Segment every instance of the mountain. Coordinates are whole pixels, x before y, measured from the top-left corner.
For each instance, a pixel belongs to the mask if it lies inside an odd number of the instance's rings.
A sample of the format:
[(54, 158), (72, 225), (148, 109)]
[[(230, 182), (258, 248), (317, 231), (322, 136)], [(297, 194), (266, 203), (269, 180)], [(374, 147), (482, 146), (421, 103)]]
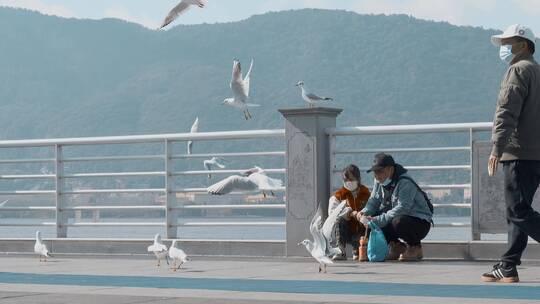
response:
[[(113, 19), (93, 20), (64, 19), (21, 9), (0, 8), (0, 139), (69, 137), (158, 133), (187, 132), (196, 116), (201, 119), (201, 131), (281, 128), (284, 124), (277, 108), (305, 106), (294, 84), (301, 79), (316, 93), (334, 97), (335, 102), (331, 105), (345, 109), (338, 122), (341, 126), (355, 125), (487, 121), (492, 119), (499, 84), (506, 67), (498, 58), (498, 50), (490, 44), (489, 37), (496, 31), (473, 27), (460, 27), (441, 22), (424, 21), (403, 15), (360, 15), (352, 12), (310, 9), (269, 13), (255, 16), (239, 22), (195, 25), (179, 25), (167, 31), (154, 31), (135, 24)], [(255, 61), (251, 84), (252, 102), (263, 106), (253, 110), (254, 120), (244, 121), (241, 112), (221, 105), (223, 99), (230, 96), (229, 82), (233, 58), (239, 58), (246, 66), (252, 57)]]

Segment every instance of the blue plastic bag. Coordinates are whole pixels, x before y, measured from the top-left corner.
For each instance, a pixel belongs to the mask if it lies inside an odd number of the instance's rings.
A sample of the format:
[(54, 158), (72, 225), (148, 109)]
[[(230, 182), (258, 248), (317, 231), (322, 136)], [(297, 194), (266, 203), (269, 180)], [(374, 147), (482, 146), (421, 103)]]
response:
[(368, 242), (367, 254), (369, 261), (376, 262), (382, 262), (385, 260), (389, 250), (388, 244), (382, 231), (376, 224), (371, 221), (368, 224), (371, 229), (370, 236)]

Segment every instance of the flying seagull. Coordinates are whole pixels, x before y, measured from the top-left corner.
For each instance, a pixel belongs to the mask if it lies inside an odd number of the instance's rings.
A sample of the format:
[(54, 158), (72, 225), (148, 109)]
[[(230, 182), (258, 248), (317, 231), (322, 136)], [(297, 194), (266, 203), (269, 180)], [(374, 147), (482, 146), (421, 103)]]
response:
[(162, 24), (159, 29), (161, 29), (165, 27), (171, 23), (179, 16), (186, 11), (192, 6), (197, 6), (201, 8), (205, 7), (206, 1), (207, 0), (182, 0), (179, 4), (172, 9), (164, 20)]
[(319, 263), (319, 272), (323, 272), (326, 273), (326, 268), (328, 264), (333, 264), (333, 263), (330, 257), (341, 253), (340, 249), (336, 247), (332, 247), (329, 242), (324, 236), (320, 228), (322, 220), (322, 217), (319, 212), (317, 212), (311, 222), (310, 227), (310, 232), (313, 238), (313, 241), (306, 239), (297, 244), (300, 245), (304, 245), (313, 258)]
[(329, 213), (327, 218), (324, 223), (321, 230), (323, 235), (328, 242), (328, 243), (332, 243), (333, 240), (335, 227), (339, 219), (344, 215), (351, 211), (352, 209), (346, 205), (348, 203), (344, 200)]
[(221, 104), (237, 108), (243, 111), (245, 120), (248, 120), (252, 118), (251, 114), (249, 111), (249, 107), (257, 107), (261, 105), (248, 103), (250, 87), (250, 77), (253, 65), (253, 59), (251, 61), (250, 67), (244, 78), (242, 74), (241, 64), (239, 60), (235, 59), (233, 62), (232, 76), (230, 84), (230, 87), (233, 93), (234, 98), (226, 98)]
[(41, 233), (40, 231), (36, 231), (36, 241), (34, 247), (34, 252), (39, 255), (40, 262), (42, 261), (46, 262), (48, 257), (52, 257), (51, 256), (47, 247), (42, 241), (41, 237)]
[[(183, 250), (176, 247), (176, 244), (177, 240), (173, 240), (173, 241), (170, 248), (168, 253), (170, 258), (173, 260), (173, 265), (172, 269), (175, 271), (179, 269), (185, 262), (189, 260), (187, 256)], [(177, 267), (177, 262), (179, 262), (178, 266)]]
[[(219, 157), (213, 157), (209, 160), (205, 160), (204, 159), (203, 164), (206, 170), (212, 170), (213, 167), (218, 167), (221, 169), (225, 168), (226, 166), (219, 162), (224, 162), (224, 159)], [(211, 174), (208, 174), (208, 179), (212, 178), (211, 177)]]
[(301, 94), (303, 99), (308, 103), (309, 107), (312, 107), (317, 104), (323, 103), (327, 101), (332, 101), (333, 99), (334, 98), (326, 97), (321, 97), (308, 91), (305, 87), (305, 85), (303, 81), (299, 81), (296, 85), (296, 86), (301, 88)]
[(156, 234), (154, 238), (154, 242), (153, 245), (152, 245), (147, 248), (148, 252), (153, 252), (155, 255), (157, 259), (157, 267), (161, 266), (160, 265), (160, 261), (164, 258), (169, 266), (168, 255), (168, 251), (167, 246), (162, 243), (160, 234)]
[(266, 191), (269, 191), (273, 195), (274, 195), (273, 191), (282, 187), (283, 183), (281, 180), (268, 177), (263, 169), (259, 167), (255, 167), (244, 172), (240, 175), (232, 175), (208, 187), (207, 192), (214, 195), (223, 195), (235, 191), (250, 191), (257, 190), (261, 191), (264, 197), (266, 197)]
[[(197, 133), (199, 129), (199, 121), (198, 116), (191, 127), (190, 133)], [(187, 154), (192, 154), (193, 141), (188, 141), (187, 144)]]

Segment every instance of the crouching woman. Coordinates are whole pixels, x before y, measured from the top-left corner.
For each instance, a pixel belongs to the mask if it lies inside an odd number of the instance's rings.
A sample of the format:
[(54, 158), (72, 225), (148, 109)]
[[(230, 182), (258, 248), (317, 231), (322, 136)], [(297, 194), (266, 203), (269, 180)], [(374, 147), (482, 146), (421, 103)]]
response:
[(373, 190), (365, 208), (357, 216), (357, 220), (365, 224), (370, 220), (381, 228), (389, 245), (389, 252), (387, 260), (418, 261), (423, 258), (421, 242), (427, 235), (431, 227), (432, 219), (432, 206), (425, 194), (408, 174), (404, 167), (395, 163), (391, 155), (380, 153), (375, 156), (372, 167), (368, 172), (373, 172), (375, 180)]
[(338, 219), (335, 232), (337, 245), (341, 250), (342, 254), (334, 256), (332, 260), (347, 260), (345, 251), (347, 243), (353, 246), (353, 260), (358, 260), (359, 241), (360, 237), (364, 235), (365, 231), (365, 227), (356, 220), (356, 216), (365, 206), (370, 194), (369, 189), (365, 186), (361, 184), (361, 175), (358, 167), (352, 164), (345, 167), (342, 173), (343, 185), (329, 200), (329, 208), (328, 212), (331, 213), (342, 201), (346, 201), (346, 207), (348, 211), (343, 216)]

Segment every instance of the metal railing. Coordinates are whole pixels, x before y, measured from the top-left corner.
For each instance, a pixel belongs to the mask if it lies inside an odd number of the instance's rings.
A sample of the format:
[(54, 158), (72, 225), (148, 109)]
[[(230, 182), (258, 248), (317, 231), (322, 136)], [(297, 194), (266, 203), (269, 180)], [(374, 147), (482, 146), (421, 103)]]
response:
[[(471, 189), (472, 173), (472, 144), (478, 133), (483, 132), (491, 131), (492, 127), (492, 123), (488, 122), (480, 123), (429, 124), (415, 125), (405, 125), (354, 127), (331, 128), (326, 131), (329, 137), (330, 147), (330, 167), (332, 171), (330, 179), (330, 187), (334, 189), (336, 174), (342, 171), (337, 165), (336, 160), (336, 155), (347, 155), (374, 154), (378, 152), (383, 152), (396, 154), (403, 153), (438, 153), (442, 152), (451, 153), (458, 153), (469, 152), (469, 161), (464, 164), (451, 165), (443, 164), (436, 164), (417, 166), (404, 164), (405, 168), (411, 171), (442, 171), (449, 172), (463, 170), (469, 171), (469, 180), (453, 184), (440, 184), (424, 183), (420, 182), (420, 186), (425, 190), (435, 190), (458, 189)], [(359, 137), (383, 135), (388, 135), (415, 134), (419, 136), (426, 134), (444, 134), (447, 133), (465, 133), (468, 137), (468, 145), (430, 147), (427, 143), (425, 147), (397, 147), (340, 149), (337, 145), (337, 137), (354, 136)], [(460, 202), (451, 204), (443, 204), (435, 203), (434, 208), (441, 208), (470, 209), (472, 204)], [(471, 223), (456, 222), (458, 223), (441, 224), (437, 224), (437, 227), (470, 227)], [(366, 170), (369, 168), (363, 165), (362, 170)], [(479, 237), (473, 235), (473, 239), (478, 239)]]
[[(220, 153), (190, 154), (174, 154), (173, 143), (192, 141), (207, 141), (248, 140), (275, 138), (283, 139), (286, 132), (282, 129), (276, 130), (263, 130), (220, 132), (185, 133), (175, 134), (123, 136), (51, 139), (0, 141), (0, 149), (49, 148), (55, 152), (53, 158), (20, 158), (0, 159), (0, 164), (24, 165), (29, 164), (46, 164), (55, 166), (53, 171), (40, 174), (0, 174), (0, 180), (54, 180), (54, 188), (45, 190), (20, 190), (0, 191), (0, 195), (23, 196), (51, 196), (54, 200), (54, 206), (0, 206), (0, 213), (19, 211), (33, 212), (44, 211), (54, 212), (54, 222), (47, 221), (27, 223), (4, 223), (0, 217), (0, 226), (20, 227), (25, 226), (56, 226), (56, 237), (67, 238), (68, 227), (92, 226), (158, 226), (166, 228), (166, 237), (173, 238), (177, 236), (177, 228), (183, 226), (285, 226), (285, 221), (221, 221), (217, 222), (205, 221), (182, 221), (178, 211), (187, 210), (281, 209), (285, 209), (285, 204), (263, 204), (251, 205), (247, 204), (207, 205), (176, 205), (176, 193), (205, 193), (207, 188), (176, 188), (174, 179), (207, 174), (220, 175), (234, 174), (246, 171), (241, 169), (213, 170), (194, 170), (174, 171), (174, 160), (197, 159), (212, 157), (285, 157), (285, 151), (249, 151)], [(165, 212), (165, 219), (155, 222), (120, 222), (116, 221), (96, 222), (84, 222), (70, 221), (68, 212), (80, 212), (86, 210), (98, 211), (109, 210), (123, 211), (128, 210), (147, 211), (156, 210)], [(96, 205), (68, 206), (65, 196), (74, 195), (97, 195), (99, 194), (159, 194), (165, 197), (163, 206), (149, 205), (117, 205), (100, 202)], [(118, 178), (122, 177), (159, 177), (164, 179), (163, 187), (123, 188), (100, 189), (94, 188), (86, 189), (76, 188), (70, 189), (65, 185), (65, 181), (75, 179)], [(122, 145), (125, 144), (156, 144), (163, 153), (143, 155), (87, 156), (64, 156), (66, 147), (81, 147), (99, 145)], [(106, 172), (86, 172), (66, 173), (66, 165), (87, 162), (151, 161), (161, 162), (161, 169), (156, 171)], [(285, 174), (286, 168), (269, 168), (265, 172), (277, 174)], [(284, 187), (276, 191), (285, 191)]]

